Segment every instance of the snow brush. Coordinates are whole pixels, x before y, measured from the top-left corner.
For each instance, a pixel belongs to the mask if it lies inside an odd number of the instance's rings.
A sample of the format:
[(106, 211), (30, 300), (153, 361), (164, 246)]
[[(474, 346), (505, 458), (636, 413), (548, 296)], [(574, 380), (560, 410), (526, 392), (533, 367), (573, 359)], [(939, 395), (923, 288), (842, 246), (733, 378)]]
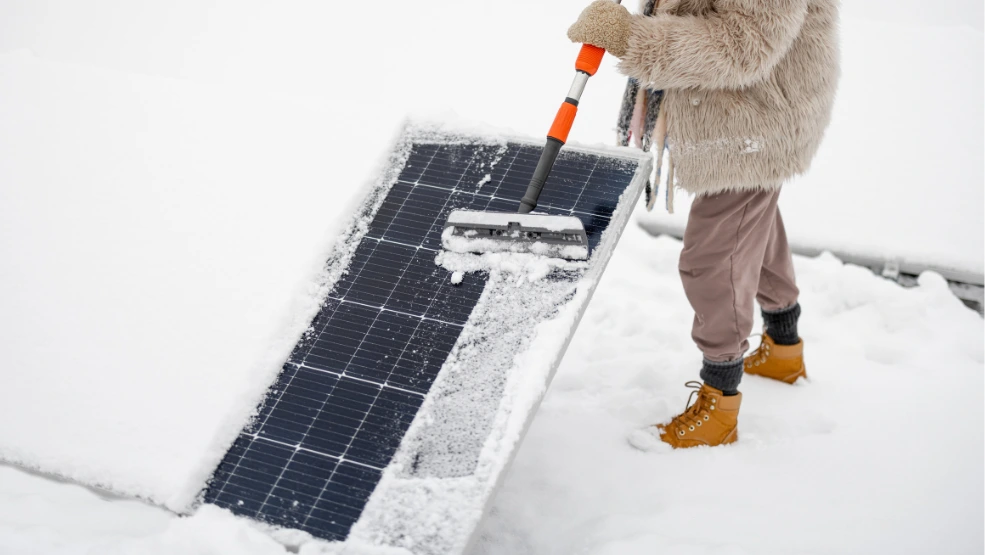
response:
[(548, 134), (545, 147), (516, 213), (489, 212), (462, 210), (454, 210), (448, 216), (442, 234), (443, 248), (456, 252), (524, 252), (573, 260), (586, 260), (589, 255), (588, 237), (582, 222), (576, 217), (532, 213), (562, 147), (566, 142), (575, 118), (579, 101), (589, 78), (599, 70), (605, 49), (584, 43), (575, 62), (576, 75), (567, 95), (556, 115)]

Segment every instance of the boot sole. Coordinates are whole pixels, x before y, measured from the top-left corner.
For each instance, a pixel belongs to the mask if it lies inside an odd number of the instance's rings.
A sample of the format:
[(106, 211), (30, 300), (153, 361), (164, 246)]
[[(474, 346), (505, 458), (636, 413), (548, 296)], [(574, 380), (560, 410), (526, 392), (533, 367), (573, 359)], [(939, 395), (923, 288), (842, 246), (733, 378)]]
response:
[(794, 374), (782, 380), (780, 380), (788, 384), (793, 384), (802, 377), (806, 379), (807, 376), (805, 367), (801, 369), (801, 370)]
[(715, 444), (691, 445), (684, 446), (664, 440), (662, 436), (657, 436), (657, 440), (666, 445), (668, 445), (675, 450), (682, 449), (687, 449), (697, 447), (713, 447), (735, 443), (738, 439), (738, 430), (736, 426), (721, 442)]
[(730, 433), (719, 445), (723, 445), (735, 443), (738, 439), (738, 428), (734, 428)]
[(793, 374), (783, 377), (777, 377), (759, 373), (746, 369), (744, 373), (790, 384), (794, 384), (800, 377), (807, 378), (806, 368), (801, 368), (800, 370)]

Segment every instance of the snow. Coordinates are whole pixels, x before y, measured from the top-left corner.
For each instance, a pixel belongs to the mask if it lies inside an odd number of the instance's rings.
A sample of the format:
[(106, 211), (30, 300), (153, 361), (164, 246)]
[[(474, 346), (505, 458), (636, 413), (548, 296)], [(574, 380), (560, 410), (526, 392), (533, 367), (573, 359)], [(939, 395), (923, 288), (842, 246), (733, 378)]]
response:
[(809, 382), (790, 386), (756, 377), (744, 378), (739, 443), (725, 448), (642, 452), (628, 442), (643, 424), (665, 421), (683, 409), (688, 395), (683, 382), (696, 379), (701, 357), (689, 338), (692, 312), (680, 292), (676, 266), (681, 244), (668, 238), (653, 239), (636, 227), (625, 233), (483, 529), (478, 555), (583, 553), (623, 555), (658, 553), (980, 553), (983, 548), (983, 369), (983, 323), (950, 294), (942, 277), (925, 272), (917, 288), (908, 290), (872, 276), (867, 269), (843, 265), (831, 256), (795, 259), (804, 310), (800, 329), (805, 341)]
[(110, 553), (142, 555), (236, 553), (246, 555), (270, 555), (287, 553), (284, 546), (256, 527), (248, 525), (228, 512), (210, 506), (202, 507), (192, 518), (179, 518), (168, 511), (136, 501), (110, 497), (102, 497), (80, 486), (54, 481), (6, 466), (0, 466), (0, 552), (22, 555), (63, 555), (87, 553)]
[[(541, 241), (517, 241), (519, 232), (515, 232), (506, 238), (493, 239), (486, 237), (474, 237), (475, 230), (467, 230), (461, 235), (455, 235), (456, 227), (446, 227), (442, 234), (442, 247), (451, 253), (459, 254), (472, 253), (496, 253), (521, 255), (526, 253), (537, 257), (576, 260), (586, 260), (589, 256), (588, 245), (570, 245)], [(519, 261), (526, 260), (523, 258), (512, 257), (506, 259)]]
[[(484, 525), (476, 555), (594, 553), (628, 555), (658, 552), (801, 553), (973, 553), (982, 552), (984, 429), (981, 416), (985, 370), (982, 320), (949, 294), (941, 277), (926, 272), (915, 289), (905, 289), (827, 256), (816, 259), (794, 257), (805, 306), (801, 327), (807, 350), (809, 382), (792, 387), (754, 377), (744, 378), (740, 442), (730, 447), (665, 453), (643, 452), (630, 446), (627, 438), (646, 423), (659, 421), (682, 409), (687, 397), (682, 383), (696, 376), (698, 355), (689, 339), (690, 309), (678, 290), (676, 264), (681, 244), (668, 238), (654, 239), (630, 225), (616, 251)], [(152, 553), (283, 553), (281, 545), (261, 542), (257, 525), (206, 506), (187, 519), (133, 501), (100, 498), (86, 490), (0, 466), (0, 552), (39, 553), (78, 552), (95, 545), (108, 552), (140, 553), (134, 544)], [(302, 553), (315, 553), (315, 544), (301, 542)], [(216, 548), (223, 542), (237, 542), (235, 550)]]
[(532, 282), (542, 279), (555, 269), (571, 271), (583, 270), (589, 267), (587, 263), (545, 256), (538, 254), (506, 252), (491, 252), (480, 254), (472, 254), (449, 251), (440, 251), (436, 257), (435, 263), (453, 273), (452, 283), (460, 283), (466, 273), (481, 272), (485, 273), (496, 272), (508, 275), (519, 285), (523, 283)]
[[(361, 3), (139, 2), (45, 0), (0, 3), (0, 314), (0, 457), (183, 510), (283, 361), (331, 278), (321, 272), (328, 252), (365, 185), (376, 178), (391, 135), (411, 112), (503, 126), (511, 136), (542, 136), (568, 84), (576, 48), (562, 38), (582, 3), (501, 1), (491, 10), (448, 0)], [(684, 381), (696, 377), (698, 356), (688, 337), (690, 314), (676, 277), (677, 242), (651, 239), (630, 226), (486, 521), (479, 553), (821, 552), (982, 553), (982, 323), (928, 274), (910, 291), (828, 258), (795, 260), (802, 285), (810, 383), (790, 388), (746, 379), (740, 444), (722, 450), (666, 453), (636, 451), (625, 438), (684, 407)], [(911, 257), (981, 273), (983, 264), (982, 2), (845, 2), (842, 86), (833, 125), (811, 174), (786, 189), (780, 201), (792, 240), (841, 250)], [(326, 549), (299, 538), (288, 538), (206, 506), (188, 517), (0, 466), (0, 553), (284, 553), (283, 541), (311, 554)], [(585, 91), (572, 142), (609, 144), (623, 82), (610, 57)]]
[[(0, 56), (0, 81), (10, 84), (0, 91), (0, 146), (8, 155), (0, 168), (0, 249), (3, 253), (0, 335), (4, 337), (0, 366), (7, 369), (0, 395), (0, 420), (22, 424), (0, 428), (0, 459), (183, 510), (189, 506), (290, 352), (334, 278), (323, 271), (338, 230), (350, 228), (360, 182), (340, 181), (320, 153), (337, 149), (347, 140), (323, 131), (334, 113), (297, 102), (273, 105), (262, 96), (231, 97), (210, 87), (42, 61), (22, 51)], [(378, 152), (353, 153), (353, 163), (362, 168), (378, 168)], [(257, 102), (271, 109), (242, 118)], [(284, 144), (283, 136), (298, 136), (297, 144)]]

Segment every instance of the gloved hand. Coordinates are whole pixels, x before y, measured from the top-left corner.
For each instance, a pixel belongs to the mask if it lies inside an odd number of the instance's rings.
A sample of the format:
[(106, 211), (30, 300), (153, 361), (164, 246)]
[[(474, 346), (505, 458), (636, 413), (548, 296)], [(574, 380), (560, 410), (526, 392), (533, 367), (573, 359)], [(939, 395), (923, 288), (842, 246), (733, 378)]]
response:
[(567, 35), (572, 42), (585, 43), (603, 48), (608, 52), (620, 58), (625, 55), (628, 49), (631, 15), (625, 7), (610, 0), (594, 0), (581, 14), (576, 22), (569, 28)]

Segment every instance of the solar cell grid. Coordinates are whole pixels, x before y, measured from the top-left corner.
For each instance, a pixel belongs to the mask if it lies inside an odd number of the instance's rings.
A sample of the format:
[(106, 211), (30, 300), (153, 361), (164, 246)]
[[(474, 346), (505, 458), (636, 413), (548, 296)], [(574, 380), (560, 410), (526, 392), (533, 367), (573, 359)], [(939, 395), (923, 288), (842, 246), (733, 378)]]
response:
[[(353, 254), (346, 273), (334, 286), (306, 336), (302, 338), (260, 408), (258, 415), (242, 432), (217, 469), (205, 494), (205, 501), (269, 523), (301, 529), (326, 539), (344, 540), (394, 454), (460, 334), (485, 285), (484, 275), (471, 275), (460, 285), (451, 284), (447, 271), (434, 264), (444, 220), (452, 209), (514, 211), (540, 156), (540, 147), (517, 144), (503, 145), (416, 143)], [(635, 173), (636, 163), (567, 151), (562, 153), (541, 200), (540, 211), (578, 216), (585, 223), (591, 248), (597, 245), (620, 195)]]

